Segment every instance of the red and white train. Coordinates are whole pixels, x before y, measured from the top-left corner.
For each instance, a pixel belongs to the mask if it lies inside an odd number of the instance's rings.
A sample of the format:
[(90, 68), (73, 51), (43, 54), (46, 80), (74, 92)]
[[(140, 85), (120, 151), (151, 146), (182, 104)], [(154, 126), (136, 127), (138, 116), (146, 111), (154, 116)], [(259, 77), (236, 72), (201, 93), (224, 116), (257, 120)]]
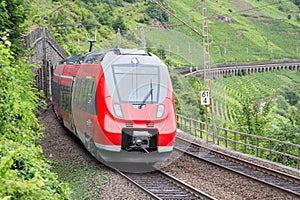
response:
[(57, 117), (61, 119), (64, 125), (80, 139), (84, 145), (98, 160), (110, 163), (154, 163), (164, 161), (169, 157), (173, 149), (174, 142), (176, 131), (176, 121), (174, 99), (172, 87), (168, 70), (165, 64), (156, 56), (141, 50), (131, 49), (112, 49), (107, 51), (97, 52), (91, 52), (84, 55), (79, 55), (68, 58), (62, 61), (55, 67), (52, 80), (52, 104)]

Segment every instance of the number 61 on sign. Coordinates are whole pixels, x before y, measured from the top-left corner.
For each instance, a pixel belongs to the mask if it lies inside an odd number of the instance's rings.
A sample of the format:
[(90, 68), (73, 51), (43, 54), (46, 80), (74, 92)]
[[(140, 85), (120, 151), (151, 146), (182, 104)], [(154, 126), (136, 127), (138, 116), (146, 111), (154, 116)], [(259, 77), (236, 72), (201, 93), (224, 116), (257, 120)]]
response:
[(206, 106), (210, 105), (210, 94), (209, 90), (205, 90), (201, 91), (201, 105), (206, 105)]

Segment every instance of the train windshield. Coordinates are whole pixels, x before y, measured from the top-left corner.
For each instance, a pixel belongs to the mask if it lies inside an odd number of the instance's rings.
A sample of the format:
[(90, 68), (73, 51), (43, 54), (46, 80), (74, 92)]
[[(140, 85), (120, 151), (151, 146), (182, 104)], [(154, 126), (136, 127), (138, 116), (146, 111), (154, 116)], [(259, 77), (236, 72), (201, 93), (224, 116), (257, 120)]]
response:
[(159, 103), (159, 102), (163, 101), (166, 96), (167, 90), (167, 75), (164, 67), (160, 66), (147, 66), (117, 65), (113, 65), (112, 68), (113, 80), (114, 90), (112, 96), (115, 101), (139, 105)]

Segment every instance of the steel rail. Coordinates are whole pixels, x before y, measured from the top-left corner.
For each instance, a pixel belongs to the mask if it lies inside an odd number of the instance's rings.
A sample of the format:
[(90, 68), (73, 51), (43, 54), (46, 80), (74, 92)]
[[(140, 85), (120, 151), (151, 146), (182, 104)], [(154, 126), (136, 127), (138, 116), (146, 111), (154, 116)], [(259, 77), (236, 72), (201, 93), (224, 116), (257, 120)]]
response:
[(215, 200), (215, 198), (187, 184), (173, 176), (170, 175), (165, 172), (158, 170), (152, 172), (144, 173), (129, 173), (123, 172), (116, 170), (119, 174), (125, 178), (155, 199), (161, 200), (166, 199), (196, 199), (211, 200)]
[[(289, 174), (256, 164), (246, 160), (232, 156), (228, 154), (221, 152), (205, 146), (201, 146), (200, 144), (186, 140), (177, 136), (176, 139), (175, 149), (189, 155), (225, 169), (231, 171), (272, 187), (280, 190), (294, 197), (300, 198), (300, 178)], [(178, 144), (180, 140), (181, 141), (181, 145)], [(183, 145), (184, 142), (186, 146)]]

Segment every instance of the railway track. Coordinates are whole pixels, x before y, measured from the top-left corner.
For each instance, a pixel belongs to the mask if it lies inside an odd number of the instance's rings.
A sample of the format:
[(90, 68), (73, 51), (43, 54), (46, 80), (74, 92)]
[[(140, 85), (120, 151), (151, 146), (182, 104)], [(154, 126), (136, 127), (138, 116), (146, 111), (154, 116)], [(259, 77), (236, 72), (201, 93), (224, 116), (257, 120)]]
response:
[(264, 184), (268, 186), (282, 191), (288, 195), (298, 199), (300, 198), (300, 178), (295, 176), (290, 175), (279, 171), (262, 166), (257, 165), (245, 160), (238, 158), (232, 156), (200, 145), (196, 143), (177, 137), (175, 143), (175, 149), (189, 155), (205, 161), (218, 166), (225, 169), (239, 174)]
[(118, 171), (119, 175), (120, 174), (141, 189), (155, 199), (161, 199), (166, 200), (170, 199), (174, 200), (178, 199), (182, 200), (186, 199), (191, 200), (196, 199), (211, 200), (215, 199), (207, 194), (195, 188), (164, 172), (159, 170), (146, 173), (126, 173)]

